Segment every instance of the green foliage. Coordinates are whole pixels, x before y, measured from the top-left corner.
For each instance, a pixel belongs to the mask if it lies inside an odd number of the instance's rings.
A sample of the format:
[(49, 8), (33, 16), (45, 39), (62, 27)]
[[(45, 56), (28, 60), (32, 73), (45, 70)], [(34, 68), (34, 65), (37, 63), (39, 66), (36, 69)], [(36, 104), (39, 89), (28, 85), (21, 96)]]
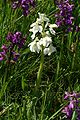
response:
[[(21, 55), (19, 59), (16, 63), (12, 63), (8, 66), (5, 62), (0, 62), (0, 120), (55, 120), (64, 120), (63, 113), (62, 115), (61, 111), (64, 105), (63, 96), (64, 92), (67, 91), (75, 91), (80, 92), (80, 40), (80, 32), (75, 32), (75, 31), (67, 33), (64, 34), (62, 30), (60, 29), (56, 30), (56, 37), (52, 36), (53, 38), (53, 43), (55, 46), (57, 50), (57, 52), (52, 54), (50, 57), (46, 56), (44, 56), (44, 61), (42, 74), (41, 79), (42, 80), (38, 89), (38, 91), (35, 91), (35, 82), (37, 78), (37, 73), (39, 68), (40, 62), (40, 55), (35, 53), (31, 53), (28, 47), (28, 45), (31, 41), (31, 34), (29, 33), (30, 25), (34, 22), (37, 17), (37, 13), (39, 12), (47, 14), (53, 24), (55, 20), (55, 12), (59, 10), (57, 8), (56, 6), (53, 1), (54, 0), (37, 0), (36, 2), (36, 6), (33, 10), (32, 8), (30, 14), (26, 17), (22, 15), (22, 13), (20, 9), (18, 9), (14, 11), (11, 7), (11, 2), (7, 1), (6, 2), (0, 1), (0, 49), (2, 45), (6, 43), (6, 37), (9, 31), (10, 32), (21, 31), (25, 36), (26, 34), (26, 41), (25, 46), (21, 49), (20, 53)], [(78, 19), (80, 16), (80, 5), (78, 0), (77, 0), (73, 3), (75, 3), (74, 16), (77, 20), (73, 23), (77, 22), (78, 27), (80, 24), (80, 19)], [(72, 120), (75, 120), (76, 115), (75, 114), (75, 110), (73, 114)], [(77, 13), (78, 17), (76, 17)]]

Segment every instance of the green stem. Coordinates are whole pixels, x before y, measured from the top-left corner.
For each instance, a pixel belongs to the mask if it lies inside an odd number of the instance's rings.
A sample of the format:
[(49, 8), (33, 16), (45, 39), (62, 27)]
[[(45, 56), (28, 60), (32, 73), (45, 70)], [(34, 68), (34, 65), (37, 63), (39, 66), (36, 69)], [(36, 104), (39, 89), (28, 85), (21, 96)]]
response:
[(60, 66), (62, 58), (63, 50), (63, 46), (64, 36), (62, 37), (61, 46), (60, 55), (59, 56), (57, 66), (56, 75), (55, 79), (57, 82), (58, 76), (59, 78)]
[(72, 62), (71, 71), (74, 69), (75, 63), (75, 59), (77, 54), (77, 50), (78, 46), (77, 48), (78, 44), (78, 36), (76, 39), (75, 47), (76, 45), (75, 49), (75, 53), (74, 51)]
[(42, 46), (41, 57), (40, 65), (37, 75), (36, 87), (36, 91), (39, 87), (41, 82), (41, 77), (43, 68), (44, 58), (44, 53), (43, 52), (44, 48)]
[(42, 100), (41, 112), (39, 120), (43, 120), (43, 118), (45, 107), (47, 94), (48, 90), (46, 88), (46, 92), (45, 92), (43, 97)]
[(69, 83), (71, 87), (70, 90), (73, 91), (72, 82), (70, 82), (73, 76), (72, 77), (72, 73), (74, 73), (74, 69), (77, 56), (77, 50), (78, 46), (77, 48), (78, 44), (78, 38), (76, 38), (75, 46), (76, 44), (75, 50), (73, 55), (71, 67), (71, 72), (70, 70), (71, 74), (70, 76), (69, 74)]

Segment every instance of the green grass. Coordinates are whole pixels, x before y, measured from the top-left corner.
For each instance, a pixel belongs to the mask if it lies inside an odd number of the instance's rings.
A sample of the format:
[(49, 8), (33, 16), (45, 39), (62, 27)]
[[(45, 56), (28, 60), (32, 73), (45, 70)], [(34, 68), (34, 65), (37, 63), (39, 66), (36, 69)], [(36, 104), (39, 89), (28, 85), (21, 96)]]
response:
[[(21, 31), (23, 35), (26, 35), (26, 42), (24, 46), (20, 51), (21, 55), (18, 61), (14, 64), (7, 65), (6, 62), (0, 62), (0, 120), (65, 120), (64, 116), (61, 112), (62, 108), (66, 104), (63, 99), (64, 93), (65, 91), (69, 91), (69, 92), (73, 91), (80, 92), (80, 32), (75, 32), (75, 31), (67, 33), (62, 33), (64, 32), (60, 29), (56, 30), (56, 37), (52, 36), (53, 40), (53, 44), (54, 44), (57, 50), (57, 52), (52, 54), (51, 56), (45, 56), (44, 59), (43, 70), (41, 78), (41, 82), (37, 94), (35, 91), (35, 82), (37, 78), (37, 74), (40, 64), (40, 55), (35, 53), (31, 53), (28, 47), (28, 45), (31, 41), (31, 35), (29, 32), (30, 26), (36, 19), (38, 15), (38, 12), (45, 13), (50, 19), (51, 23), (55, 23), (55, 17), (54, 15), (58, 9), (55, 5), (53, 0), (37, 0), (36, 2), (36, 6), (33, 10), (31, 7), (31, 12), (28, 16), (24, 17), (22, 14), (21, 9), (13, 10), (12, 10), (11, 6), (11, 2), (6, 1), (8, 2), (5, 3), (0, 1), (0, 47), (4, 44), (6, 43), (6, 37), (9, 31), (10, 32)], [(74, 15), (76, 19), (76, 14), (78, 14), (78, 19), (74, 23), (74, 25), (77, 21), (77, 25), (80, 25), (80, 5), (78, 0), (74, 2), (76, 6), (74, 10)]]

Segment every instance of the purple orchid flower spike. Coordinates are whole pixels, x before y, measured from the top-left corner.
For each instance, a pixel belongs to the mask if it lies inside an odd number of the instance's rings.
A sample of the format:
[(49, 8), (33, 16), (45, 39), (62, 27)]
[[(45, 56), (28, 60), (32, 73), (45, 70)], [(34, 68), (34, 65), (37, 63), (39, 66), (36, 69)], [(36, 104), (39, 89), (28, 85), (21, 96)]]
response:
[(75, 111), (77, 115), (77, 120), (80, 120), (80, 105), (79, 107), (80, 103), (80, 99), (79, 101), (80, 97), (80, 93), (77, 93), (73, 91), (74, 92), (68, 93), (70, 92), (65, 92), (64, 99), (65, 100), (69, 101), (68, 102), (68, 106), (67, 104), (62, 111), (62, 113), (64, 113), (65, 114), (67, 119), (71, 120), (74, 110), (75, 110)]
[(13, 9), (17, 9), (15, 8), (21, 7), (23, 11), (23, 15), (27, 16), (30, 12), (29, 10), (30, 6), (34, 7), (35, 5), (35, 0), (19, 0), (15, 2), (13, 2), (12, 7)]
[(6, 39), (8, 39), (6, 40), (11, 42), (11, 45), (9, 46), (13, 46), (17, 45), (20, 50), (23, 46), (25, 42), (25, 39), (27, 38), (23, 37), (22, 38), (22, 33), (20, 32), (16, 32), (13, 34), (9, 32)]
[(59, 12), (55, 15), (56, 19), (56, 24), (59, 26), (66, 25), (70, 26), (68, 25), (72, 25), (74, 18), (72, 15), (73, 8), (73, 4), (70, 4), (68, 0), (64, 0), (66, 1), (61, 1), (57, 4), (59, 9)]
[[(17, 32), (13, 33), (9, 32), (6, 38), (7, 42), (9, 42), (7, 45), (3, 44), (1, 48), (2, 50), (2, 52), (0, 52), (0, 61), (3, 61), (5, 58), (7, 64), (8, 62), (8, 65), (11, 61), (15, 61), (15, 63), (18, 59), (20, 55), (20, 54), (15, 51), (17, 50), (19, 52), (20, 50), (23, 46), (25, 42), (26, 38), (22, 36), (22, 33), (21, 32)], [(17, 49), (15, 50), (14, 51), (15, 48)]]

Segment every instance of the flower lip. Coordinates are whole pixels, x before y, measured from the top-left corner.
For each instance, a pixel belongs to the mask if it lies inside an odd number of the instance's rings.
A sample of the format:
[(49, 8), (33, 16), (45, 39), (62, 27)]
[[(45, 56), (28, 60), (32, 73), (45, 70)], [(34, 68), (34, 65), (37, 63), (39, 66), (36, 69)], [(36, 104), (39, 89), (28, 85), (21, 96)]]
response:
[(5, 56), (5, 52), (0, 52), (0, 61), (4, 60), (6, 55)]
[(1, 50), (2, 48), (3, 52), (7, 52), (8, 50), (7, 46), (6, 45), (2, 45)]

